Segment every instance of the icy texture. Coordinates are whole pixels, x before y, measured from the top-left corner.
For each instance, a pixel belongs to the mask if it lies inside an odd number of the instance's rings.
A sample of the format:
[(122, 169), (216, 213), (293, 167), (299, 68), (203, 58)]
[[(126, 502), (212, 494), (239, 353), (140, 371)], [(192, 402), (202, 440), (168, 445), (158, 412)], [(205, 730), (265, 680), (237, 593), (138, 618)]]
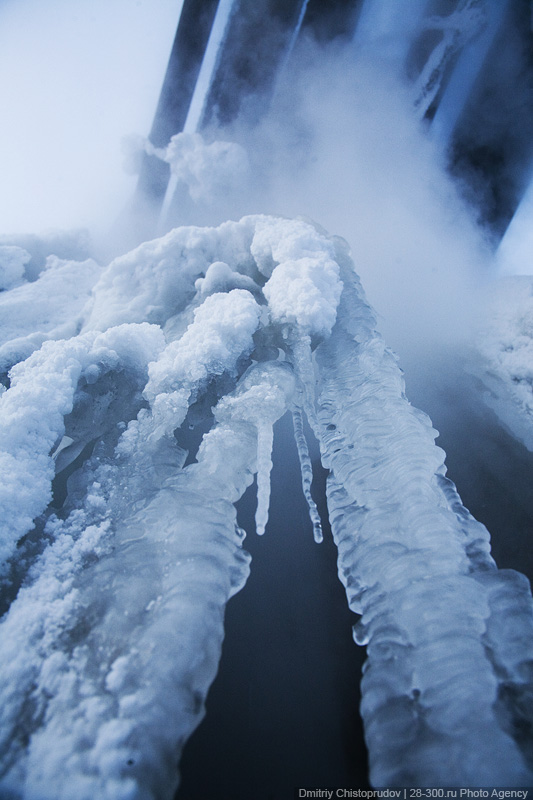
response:
[[(12, 554), (20, 537), (31, 528), (32, 520), (44, 510), (51, 498), (51, 481), (54, 475), (55, 467), (51, 452), (65, 432), (64, 417), (72, 411), (76, 388), (81, 377), (94, 381), (96, 375), (121, 363), (123, 367), (131, 362), (146, 367), (147, 359), (154, 355), (153, 341), (160, 346), (160, 331), (145, 324), (137, 327), (123, 326), (104, 334), (90, 333), (67, 341), (49, 342), (27, 360), (11, 370), (11, 388), (0, 397), (0, 437), (2, 441), (0, 456), (0, 515), (2, 519), (2, 536), (0, 540), (0, 569)], [(97, 434), (94, 417), (91, 416), (92, 435)]]
[[(6, 646), (0, 656), (4, 680), (1, 693), (4, 787), (31, 798), (73, 798), (172, 797), (177, 781), (176, 766), (180, 745), (202, 718), (204, 697), (216, 672), (223, 635), (223, 613), (226, 600), (242, 586), (248, 573), (248, 557), (242, 550), (234, 505), (254, 476), (258, 415), (275, 416), (286, 408), (292, 386), (283, 365), (253, 370), (235, 393), (221, 400), (214, 413), (218, 424), (204, 438), (196, 463), (180, 471), (176, 444), (173, 458), (162, 439), (150, 455), (153, 469), (164, 462), (166, 475), (154, 492), (146, 467), (146, 455), (135, 451), (114, 469), (98, 469), (84, 513), (74, 514), (66, 523), (52, 522), (50, 528), (56, 539), (38, 566), (33, 584), (22, 590), (1, 627)], [(98, 523), (98, 502), (107, 509)]]
[(490, 290), (484, 312), (484, 317), (477, 335), (476, 350), (469, 362), (470, 369), (483, 383), (487, 390), (483, 398), (514, 436), (521, 440), (529, 450), (533, 450), (533, 279), (529, 276), (516, 276), (499, 280)]
[(236, 288), (246, 289), (253, 292), (260, 292), (259, 288), (253, 279), (245, 275), (237, 274), (226, 262), (218, 261), (211, 264), (208, 268), (204, 278), (199, 278), (195, 283), (195, 287), (201, 295), (207, 295), (216, 292), (221, 292)]
[[(85, 269), (94, 283), (90, 301), (64, 321), (64, 306), (47, 297), (51, 339), (60, 326), (78, 320), (70, 338), (48, 342), (10, 371), (10, 384), (0, 398), (0, 422), (3, 441), (0, 502), (5, 613), (0, 623), (0, 786), (5, 796), (35, 800), (141, 800), (172, 798), (177, 781), (176, 763), (184, 742), (203, 717), (205, 696), (218, 668), (226, 601), (245, 584), (249, 566), (234, 505), (257, 475), (257, 532), (264, 532), (268, 519), (273, 424), (287, 409), (293, 409), (304, 491), (317, 540), (321, 524), (311, 494), (312, 468), (303, 429), (302, 407), (320, 441), (324, 465), (329, 469), (328, 504), (350, 607), (362, 616), (353, 635), (369, 648), (363, 684), (363, 709), (374, 782), (378, 785), (528, 784), (531, 744), (526, 734), (531, 703), (532, 603), (527, 581), (516, 573), (497, 570), (490, 556), (488, 532), (468, 514), (447, 478), (429, 420), (406, 402), (400, 370), (379, 336), (344, 247), (306, 222), (257, 216), (211, 228), (180, 228), (117, 259), (104, 269), (65, 263), (66, 276)], [(35, 282), (5, 291), (5, 299), (44, 281), (54, 265)], [(25, 331), (31, 315), (27, 311), (16, 324)]]
[(270, 424), (261, 422), (258, 429), (257, 491), (256, 530), (258, 535), (264, 534), (268, 520), (268, 513), (270, 501), (270, 477), (272, 466), (273, 429)]
[(426, 416), (408, 404), (403, 393), (403, 381), (394, 357), (374, 331), (375, 322), (347, 261), (343, 275), (344, 289), (336, 324), (329, 339), (316, 349), (319, 430), (324, 466), (329, 467), (328, 504), (334, 537), (339, 549), (339, 570), (352, 610), (363, 616), (353, 632), (357, 642), (369, 645), (362, 686), (362, 711), (370, 757), (372, 783), (378, 786), (436, 786), (529, 785), (531, 780), (531, 741), (518, 733), (532, 707), (531, 666), (533, 655), (533, 608), (527, 580), (516, 572), (497, 570), (490, 556), (488, 531), (464, 509), (452, 483), (446, 479), (442, 451), (434, 445), (435, 432)]
[(244, 290), (235, 289), (228, 294), (217, 293), (208, 297), (194, 312), (194, 321), (188, 328), (181, 338), (169, 344), (158, 361), (151, 364), (149, 370), (149, 380), (143, 393), (151, 404), (152, 414), (150, 429), (159, 437), (163, 432), (169, 434), (182, 423), (188, 408), (191, 395), (196, 386), (210, 378), (225, 373), (235, 373), (237, 361), (242, 354), (247, 355), (253, 348), (253, 335), (259, 324), (261, 309), (250, 293)]
[(313, 533), (315, 541), (319, 544), (323, 539), (322, 526), (320, 516), (315, 502), (312, 497), (311, 490), (313, 475), (312, 463), (310, 457), (307, 442), (305, 435), (302, 409), (296, 405), (292, 411), (294, 434), (298, 452), (301, 470), (303, 492), (308, 505), (310, 518), (313, 526)]
[(34, 282), (25, 283), (0, 294), (0, 372), (4, 372), (17, 362), (27, 357), (47, 339), (58, 339), (74, 336), (79, 330), (83, 310), (90, 297), (91, 290), (100, 273), (100, 267), (92, 260), (81, 262), (59, 260), (56, 256), (48, 256), (45, 268)]
[(195, 281), (204, 278), (211, 264), (221, 261), (232, 265), (234, 271), (239, 276), (257, 274), (257, 268), (250, 254), (250, 245), (253, 237), (254, 227), (252, 219), (248, 218), (239, 223), (228, 222), (217, 228), (200, 229), (195, 227), (177, 228), (160, 239), (144, 243), (131, 252), (114, 260), (106, 269), (94, 288), (92, 306), (85, 323), (85, 329), (102, 329), (125, 322), (153, 322), (161, 325), (170, 323), (171, 319), (185, 309), (195, 296)]
[[(10, 370), (10, 385), (0, 399), (0, 421), (3, 435), (1, 505), (6, 614), (1, 621), (0, 768), (2, 791), (16, 798), (171, 798), (177, 782), (176, 765), (181, 746), (202, 717), (205, 696), (219, 663), (225, 602), (246, 580), (249, 558), (243, 550), (234, 505), (258, 472), (258, 531), (264, 530), (268, 517), (273, 424), (292, 405), (295, 379), (290, 360), (278, 360), (280, 338), (260, 287), (265, 282), (250, 250), (257, 232), (275, 247), (294, 232), (314, 243), (317, 234), (312, 226), (258, 217), (212, 229), (183, 228), (119, 258), (102, 271), (94, 265), (65, 263), (65, 277), (88, 271), (95, 288), (76, 325), (83, 332), (60, 341), (50, 341)], [(17, 292), (39, 284), (53, 334), (62, 321), (63, 305), (54, 305), (55, 283), (45, 287), (53, 263), (36, 281), (4, 293), (17, 303)], [(197, 427), (207, 431), (186, 467), (187, 452), (180, 444), (181, 432)], [(28, 310), (12, 327), (17, 333), (30, 323)], [(317, 331), (309, 320), (305, 328), (315, 335), (324, 323), (316, 314)]]
[(64, 261), (81, 262), (90, 258), (92, 249), (90, 236), (88, 231), (84, 229), (75, 229), (71, 230), (53, 230), (39, 235), (29, 234), (0, 234), (0, 247), (16, 247), (24, 250), (30, 256), (24, 265), (24, 278), (33, 282), (46, 267), (47, 258), (52, 255)]

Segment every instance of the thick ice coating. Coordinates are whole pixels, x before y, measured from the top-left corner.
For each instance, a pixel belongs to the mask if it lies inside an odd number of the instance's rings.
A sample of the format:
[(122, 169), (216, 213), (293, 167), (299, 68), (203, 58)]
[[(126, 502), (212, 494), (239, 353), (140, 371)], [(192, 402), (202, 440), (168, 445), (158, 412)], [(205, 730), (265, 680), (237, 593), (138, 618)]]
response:
[[(429, 419), (406, 401), (400, 369), (379, 335), (344, 245), (303, 221), (256, 216), (210, 228), (180, 228), (113, 261), (107, 268), (73, 262), (53, 263), (37, 282), (6, 289), (0, 301), (13, 310), (2, 342), (10, 372), (0, 399), (3, 616), (0, 622), (0, 789), (6, 797), (33, 800), (162, 800), (174, 797), (180, 748), (202, 718), (206, 694), (219, 666), (225, 604), (245, 583), (250, 567), (234, 505), (257, 475), (257, 533), (267, 529), (273, 425), (288, 409), (293, 411), (305, 493), (316, 540), (322, 538), (319, 515), (311, 494), (312, 466), (304, 434), (302, 408), (306, 409), (328, 471), (328, 512), (339, 551), (339, 571), (352, 609), (362, 615), (353, 636), (368, 647), (362, 704), (373, 782), (378, 786), (527, 785), (532, 779), (530, 755), (533, 606), (527, 580), (517, 573), (498, 570), (491, 557), (487, 530), (467, 513), (446, 474)], [(71, 281), (87, 270), (72, 314), (51, 296), (46, 330), (24, 305), (30, 285), (55, 286), (58, 274)]]
[(339, 552), (339, 573), (353, 611), (363, 616), (353, 632), (357, 643), (369, 645), (362, 686), (362, 712), (369, 751), (372, 783), (377, 786), (444, 786), (529, 785), (531, 779), (530, 740), (517, 732), (527, 726), (533, 650), (533, 607), (527, 578), (510, 570), (498, 570), (490, 555), (488, 531), (465, 510), (453, 485), (445, 476), (444, 453), (434, 445), (435, 433), (428, 418), (405, 400), (402, 377), (395, 358), (374, 330), (375, 322), (349, 261), (340, 258), (344, 287), (335, 328), (315, 352), (319, 435), (324, 466), (329, 469), (328, 504), (333, 533)]

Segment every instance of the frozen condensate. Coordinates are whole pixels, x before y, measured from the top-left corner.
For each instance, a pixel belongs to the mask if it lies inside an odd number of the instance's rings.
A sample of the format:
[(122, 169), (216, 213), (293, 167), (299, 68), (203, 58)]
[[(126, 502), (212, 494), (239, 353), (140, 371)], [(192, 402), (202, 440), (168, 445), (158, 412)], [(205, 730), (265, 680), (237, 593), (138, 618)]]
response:
[(344, 287), (333, 332), (315, 351), (318, 416), (323, 465), (329, 469), (328, 504), (333, 533), (339, 552), (339, 570), (352, 610), (363, 616), (353, 632), (357, 642), (369, 644), (362, 685), (362, 712), (370, 758), (371, 778), (376, 786), (436, 786), (531, 785), (531, 734), (532, 702), (533, 609), (529, 583), (524, 576), (511, 570), (498, 570), (491, 557), (488, 531), (466, 511), (452, 483), (445, 477), (444, 454), (434, 443), (435, 433), (428, 418), (405, 400), (401, 374), (394, 357), (374, 331), (374, 319), (349, 261), (340, 259)]
[[(400, 370), (380, 338), (344, 245), (302, 221), (256, 216), (210, 228), (179, 228), (116, 259), (104, 270), (95, 270), (91, 297), (81, 313), (81, 332), (59, 340), (51, 324), (42, 347), (12, 366), (0, 403), (3, 438), (1, 503), (4, 610), (0, 628), (0, 784), (6, 797), (51, 800), (172, 798), (181, 746), (203, 717), (205, 696), (216, 673), (222, 641), (225, 602), (245, 583), (250, 567), (234, 505), (258, 474), (257, 531), (267, 527), (273, 424), (288, 410), (293, 410), (305, 490), (316, 539), (321, 539), (319, 515), (311, 495), (311, 466), (301, 418), (303, 407), (319, 440), (328, 476), (329, 511), (350, 606), (362, 616), (354, 636), (369, 646), (362, 705), (374, 785), (526, 785), (531, 779), (525, 712), (531, 707), (533, 608), (527, 580), (517, 573), (498, 570), (490, 557), (488, 532), (467, 513), (446, 474), (429, 420), (405, 400)], [(29, 336), (30, 310), (10, 337)], [(5, 357), (18, 352), (6, 338)]]

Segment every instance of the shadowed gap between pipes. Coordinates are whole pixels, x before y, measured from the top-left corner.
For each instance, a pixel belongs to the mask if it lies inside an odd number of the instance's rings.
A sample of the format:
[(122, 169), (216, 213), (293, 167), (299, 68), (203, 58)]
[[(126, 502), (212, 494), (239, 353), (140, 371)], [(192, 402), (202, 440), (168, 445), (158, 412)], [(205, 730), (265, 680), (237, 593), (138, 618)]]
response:
[(206, 717), (186, 746), (181, 763), (182, 783), (175, 800), (292, 800), (295, 786), (347, 786), (368, 787), (366, 753), (359, 713), (361, 668), (366, 652), (354, 644), (350, 629), (358, 617), (348, 609), (345, 591), (337, 576), (337, 554), (327, 519), (325, 495), (325, 472), (317, 462), (318, 448), (309, 435), (315, 474), (313, 490), (324, 524), (324, 542), (316, 545), (301, 487), (300, 469), (289, 414), (275, 425), (270, 517), (265, 536), (255, 536), (255, 485), (250, 488), (238, 505), (239, 522), (248, 533), (244, 546), (252, 555), (251, 574), (245, 587), (228, 604), (225, 621), (225, 640), (218, 674), (208, 696)]

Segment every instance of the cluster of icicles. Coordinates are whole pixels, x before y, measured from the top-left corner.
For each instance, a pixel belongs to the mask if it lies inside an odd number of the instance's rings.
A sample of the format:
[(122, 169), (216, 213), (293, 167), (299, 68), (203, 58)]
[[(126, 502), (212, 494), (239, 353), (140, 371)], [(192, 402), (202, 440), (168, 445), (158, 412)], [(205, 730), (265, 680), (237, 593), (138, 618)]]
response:
[(499, 571), (490, 557), (488, 531), (468, 514), (448, 479), (430, 421), (406, 401), (400, 369), (378, 334), (345, 246), (307, 223), (259, 216), (212, 228), (181, 228), (138, 248), (96, 272), (90, 299), (82, 312), (82, 331), (68, 339), (48, 341), (10, 371), (11, 384), (0, 400), (3, 451), (0, 458), (3, 574), (8, 608), (0, 624), (0, 786), (9, 798), (117, 800), (172, 797), (177, 783), (177, 761), (183, 743), (199, 723), (220, 656), (225, 602), (245, 584), (250, 566), (234, 505), (257, 475), (257, 531), (267, 526), (273, 424), (291, 408), (315, 539), (322, 539), (319, 514), (311, 496), (312, 469), (303, 428), (304, 410), (319, 441), (328, 477), (329, 513), (350, 608), (362, 615), (354, 636), (368, 646), (362, 707), (374, 786), (527, 785), (531, 780), (531, 741), (524, 733), (532, 705), (533, 607), (527, 579), (513, 571)]

